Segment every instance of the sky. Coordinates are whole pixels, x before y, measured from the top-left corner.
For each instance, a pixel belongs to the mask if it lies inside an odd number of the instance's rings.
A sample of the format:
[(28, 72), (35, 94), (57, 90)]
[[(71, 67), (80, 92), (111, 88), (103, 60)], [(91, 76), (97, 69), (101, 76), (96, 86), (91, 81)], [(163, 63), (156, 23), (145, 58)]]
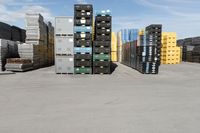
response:
[[(93, 4), (94, 10), (111, 10), (113, 18), (113, 31), (117, 32), (121, 29), (126, 28), (136, 28), (141, 29), (151, 24), (163, 24), (163, 31), (168, 32), (177, 32), (177, 37), (180, 39), (189, 37), (200, 36), (200, 0), (83, 0), (87, 3)], [(11, 25), (15, 25), (25, 29), (25, 12), (34, 12), (41, 13), (44, 17), (46, 21), (54, 21), (55, 16), (73, 16), (73, 5), (81, 0), (0, 0), (0, 21), (5, 22)]]

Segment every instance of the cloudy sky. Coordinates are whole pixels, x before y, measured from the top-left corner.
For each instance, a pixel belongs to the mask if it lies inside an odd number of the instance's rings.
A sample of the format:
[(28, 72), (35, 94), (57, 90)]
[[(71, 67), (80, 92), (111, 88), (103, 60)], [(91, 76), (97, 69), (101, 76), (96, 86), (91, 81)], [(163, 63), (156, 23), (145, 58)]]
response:
[[(177, 32), (178, 38), (182, 38), (196, 36), (200, 36), (200, 7), (199, 9), (200, 1), (198, 0), (86, 0), (87, 3), (92, 3), (95, 10), (110, 9), (113, 15), (113, 30), (116, 31), (120, 30), (122, 28), (137, 28), (141, 29), (150, 24), (155, 23), (159, 23), (163, 24), (163, 31), (170, 31)], [(45, 17), (46, 21), (53, 21), (55, 16), (73, 16), (73, 4), (79, 0), (0, 0), (0, 21), (6, 22), (10, 24), (19, 26), (23, 28), (25, 27), (24, 18), (24, 14), (27, 12), (39, 12)]]

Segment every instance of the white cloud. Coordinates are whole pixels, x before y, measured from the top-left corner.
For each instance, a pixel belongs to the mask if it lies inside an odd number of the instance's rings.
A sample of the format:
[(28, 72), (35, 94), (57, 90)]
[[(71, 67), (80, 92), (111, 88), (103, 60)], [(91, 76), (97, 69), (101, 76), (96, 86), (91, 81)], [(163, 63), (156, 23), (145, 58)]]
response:
[[(40, 5), (27, 5), (26, 2), (34, 2), (31, 0), (24, 0), (25, 3), (16, 9), (15, 10), (11, 10), (9, 9), (10, 5), (8, 5), (8, 2), (3, 1), (5, 0), (0, 0), (0, 21), (2, 21), (11, 24), (16, 25), (14, 24), (19, 24), (24, 27), (23, 24), (23, 23), (25, 20), (25, 14), (30, 12), (34, 13), (38, 13), (42, 14), (45, 20), (48, 21), (53, 21), (53, 16), (50, 10), (49, 9), (44, 7)], [(19, 4), (16, 0), (6, 0), (13, 4), (12, 7), (16, 7), (14, 5), (18, 3)]]

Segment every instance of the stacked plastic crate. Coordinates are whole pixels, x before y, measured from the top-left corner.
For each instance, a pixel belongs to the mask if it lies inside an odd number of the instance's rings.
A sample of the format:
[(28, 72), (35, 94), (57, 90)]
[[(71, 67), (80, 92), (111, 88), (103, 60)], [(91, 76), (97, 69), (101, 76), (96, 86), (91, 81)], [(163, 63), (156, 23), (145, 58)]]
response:
[(77, 4), (75, 5), (74, 6), (74, 55), (75, 53), (74, 58), (75, 74), (92, 74), (92, 35), (93, 29), (92, 31), (93, 19), (93, 6), (89, 4)]
[(122, 62), (122, 41), (121, 32), (118, 32), (117, 35), (117, 54), (118, 62)]
[(151, 25), (147, 27), (146, 28), (144, 33), (145, 34), (140, 36), (140, 46), (137, 47), (137, 70), (144, 74), (158, 74), (160, 62), (160, 58), (161, 44), (162, 26), (163, 25)]
[(74, 24), (73, 17), (56, 17), (55, 22), (55, 55), (56, 73), (59, 74), (73, 74), (74, 72), (74, 51), (73, 53), (74, 47), (74, 33), (73, 26)]
[(177, 46), (176, 39), (177, 41), (176, 33), (172, 32), (163, 32), (162, 35), (162, 41), (161, 56), (161, 64), (179, 64), (181, 61), (181, 48)]
[(107, 11), (98, 11), (96, 12), (95, 23), (95, 39), (93, 47), (93, 73), (96, 74), (110, 74), (111, 60), (111, 32), (112, 34), (111, 28), (112, 20), (111, 13), (108, 9)]
[(112, 32), (112, 36), (111, 47), (111, 61), (113, 62), (117, 62), (118, 61), (117, 54), (117, 38), (115, 32)]

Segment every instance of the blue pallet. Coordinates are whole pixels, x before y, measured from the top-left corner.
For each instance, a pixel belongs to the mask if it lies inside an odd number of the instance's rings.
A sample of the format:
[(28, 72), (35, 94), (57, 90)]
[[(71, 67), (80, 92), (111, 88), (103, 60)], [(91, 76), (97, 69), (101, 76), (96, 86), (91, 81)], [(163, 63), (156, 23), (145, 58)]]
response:
[(137, 29), (130, 29), (129, 32), (129, 40), (130, 42), (135, 41), (138, 39), (138, 34), (139, 30)]
[(87, 53), (92, 54), (92, 48), (90, 47), (83, 47), (85, 48), (81, 47), (75, 47), (74, 50), (75, 53)]
[(129, 29), (123, 29), (121, 30), (121, 34), (122, 42), (123, 44), (127, 42), (131, 42), (129, 40)]
[(92, 33), (92, 27), (88, 26), (76, 26), (75, 25), (74, 30), (75, 33), (80, 32), (87, 32)]
[(104, 10), (102, 11), (96, 11), (96, 16), (100, 16), (98, 15), (103, 16), (111, 16), (111, 11), (109, 10)]

